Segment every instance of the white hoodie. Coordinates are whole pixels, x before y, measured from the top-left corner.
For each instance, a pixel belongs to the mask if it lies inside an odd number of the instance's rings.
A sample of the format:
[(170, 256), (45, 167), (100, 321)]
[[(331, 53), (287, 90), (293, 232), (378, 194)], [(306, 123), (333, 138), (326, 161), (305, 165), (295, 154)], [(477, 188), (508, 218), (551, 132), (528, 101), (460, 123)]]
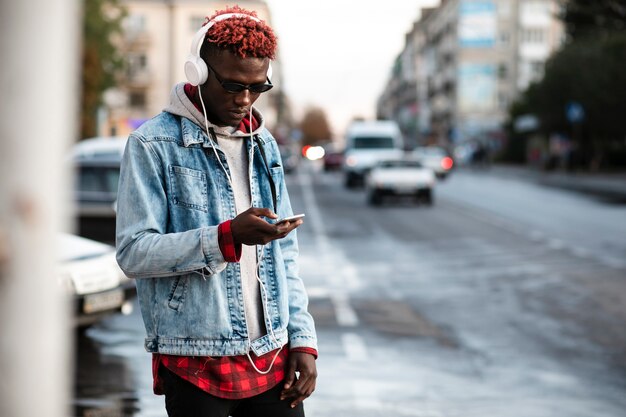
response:
[[(251, 207), (250, 178), (250, 164), (245, 138), (261, 131), (264, 127), (264, 120), (260, 112), (253, 108), (253, 115), (259, 124), (258, 128), (252, 133), (243, 132), (234, 127), (213, 125), (209, 120), (207, 125), (214, 130), (217, 137), (218, 146), (225, 154), (230, 173), (231, 186), (234, 194), (237, 215)], [(242, 245), (242, 254), (240, 262), (241, 275), (247, 326), (250, 340), (253, 341), (267, 333), (264, 325), (260, 286), (256, 277), (257, 259), (255, 246)], [(184, 90), (185, 83), (179, 83), (172, 89), (169, 105), (163, 110), (175, 115), (187, 118), (201, 127), (205, 131), (205, 117), (195, 106), (187, 96)]]

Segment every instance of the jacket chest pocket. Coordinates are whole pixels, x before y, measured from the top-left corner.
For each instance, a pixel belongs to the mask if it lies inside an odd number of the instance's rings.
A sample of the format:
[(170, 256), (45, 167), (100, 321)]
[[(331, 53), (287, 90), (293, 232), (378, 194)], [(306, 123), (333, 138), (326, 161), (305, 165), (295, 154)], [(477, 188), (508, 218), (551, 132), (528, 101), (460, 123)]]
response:
[(169, 168), (169, 178), (172, 197), (170, 201), (175, 205), (205, 212), (209, 211), (208, 210), (207, 181), (206, 172), (183, 167), (171, 165)]
[(284, 176), (283, 167), (279, 165), (273, 166), (270, 170), (270, 174), (272, 178), (277, 200), (281, 199), (280, 191), (280, 187), (284, 180)]

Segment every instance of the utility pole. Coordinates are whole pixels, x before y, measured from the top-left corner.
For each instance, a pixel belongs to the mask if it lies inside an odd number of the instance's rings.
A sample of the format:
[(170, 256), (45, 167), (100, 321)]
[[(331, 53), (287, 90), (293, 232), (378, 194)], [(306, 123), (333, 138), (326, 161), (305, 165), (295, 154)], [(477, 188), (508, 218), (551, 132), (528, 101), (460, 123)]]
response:
[(169, 86), (175, 85), (175, 74), (176, 72), (174, 66), (177, 61), (174, 56), (175, 50), (175, 46), (177, 41), (175, 27), (175, 10), (176, 12), (175, 4), (175, 0), (166, 0), (168, 12), (168, 53), (167, 57), (168, 63), (168, 72), (167, 77)]
[(78, 0), (31, 0), (3, 1), (0, 7), (0, 153), (0, 417), (67, 416), (72, 373), (69, 359), (72, 352), (69, 306), (63, 296), (56, 274), (56, 235), (69, 224), (64, 202), (70, 200), (69, 172), (63, 163), (69, 145), (77, 133), (77, 100), (80, 75), (78, 70), (81, 15)]

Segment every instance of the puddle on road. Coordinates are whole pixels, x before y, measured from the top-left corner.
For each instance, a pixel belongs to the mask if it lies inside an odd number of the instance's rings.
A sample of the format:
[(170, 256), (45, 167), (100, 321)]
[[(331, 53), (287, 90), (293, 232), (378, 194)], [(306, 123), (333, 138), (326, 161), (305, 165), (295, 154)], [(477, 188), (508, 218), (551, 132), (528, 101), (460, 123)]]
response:
[(152, 389), (150, 356), (143, 350), (143, 326), (137, 310), (130, 316), (116, 316), (110, 317), (93, 327), (76, 335), (76, 354), (74, 374), (74, 387), (72, 407), (73, 416), (80, 417), (136, 417), (151, 416), (165, 417), (166, 415), (162, 397), (152, 395)]
[(75, 416), (90, 417), (133, 416), (137, 411), (138, 399), (134, 391), (135, 380), (127, 363), (128, 359), (121, 356), (112, 356), (103, 354), (101, 345), (86, 333), (77, 334), (76, 349), (78, 354), (75, 366), (74, 410)]
[(440, 345), (452, 348), (458, 348), (459, 344), (449, 331), (433, 322), (427, 317), (414, 310), (408, 303), (402, 301), (392, 300), (353, 300), (354, 307), (360, 317), (369, 325), (378, 331), (396, 336), (417, 337), (433, 339)]

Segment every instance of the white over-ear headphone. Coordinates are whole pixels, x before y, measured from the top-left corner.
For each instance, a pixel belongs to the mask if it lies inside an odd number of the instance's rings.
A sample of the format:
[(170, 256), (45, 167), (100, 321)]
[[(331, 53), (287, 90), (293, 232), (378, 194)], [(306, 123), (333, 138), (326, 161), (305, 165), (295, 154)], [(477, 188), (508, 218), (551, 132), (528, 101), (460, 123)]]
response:
[[(229, 13), (227, 14), (222, 14), (217, 16), (202, 27), (194, 36), (192, 41), (190, 53), (185, 63), (184, 68), (185, 73), (188, 80), (192, 85), (197, 86), (205, 83), (208, 78), (208, 68), (205, 62), (200, 56), (200, 50), (209, 29), (216, 23), (220, 21), (235, 17), (242, 18), (248, 18), (260, 23), (261, 20), (251, 15), (240, 13)], [(267, 72), (267, 78), (271, 80), (272, 72), (271, 62)]]

